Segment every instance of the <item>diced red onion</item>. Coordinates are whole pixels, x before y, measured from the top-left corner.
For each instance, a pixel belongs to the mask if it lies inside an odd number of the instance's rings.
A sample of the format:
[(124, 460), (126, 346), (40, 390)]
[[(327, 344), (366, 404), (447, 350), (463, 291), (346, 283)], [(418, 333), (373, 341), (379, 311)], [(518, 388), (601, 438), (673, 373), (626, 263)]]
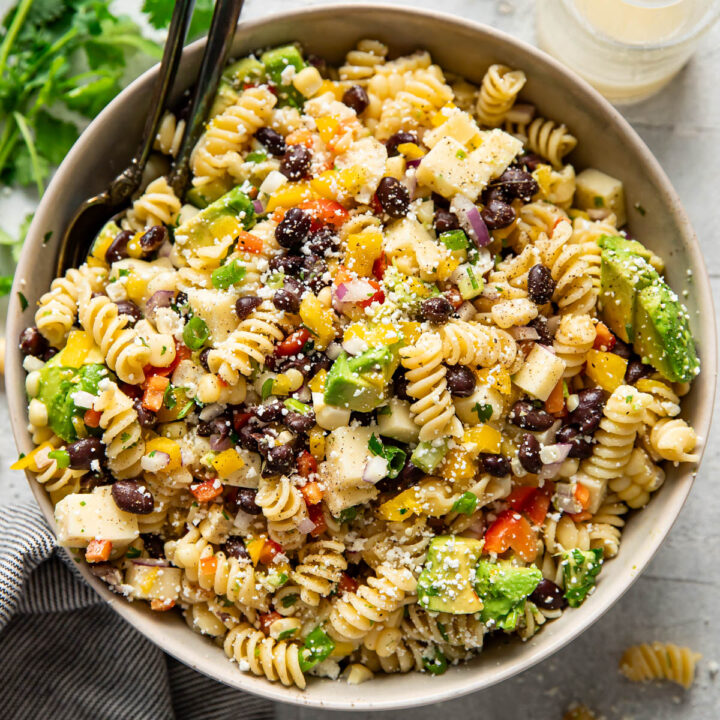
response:
[(546, 430), (534, 433), (535, 437), (541, 445), (549, 445), (554, 443), (557, 432), (562, 425), (562, 421), (558, 419)]
[(461, 320), (465, 321), (469, 321), (475, 316), (477, 312), (475, 308), (469, 301), (466, 301), (458, 308), (457, 313)]
[(556, 477), (560, 470), (562, 466), (563, 462), (559, 462), (555, 463), (549, 464), (543, 466), (541, 470), (538, 474), (538, 478), (542, 480), (552, 479)]
[(311, 402), (312, 396), (311, 392), (309, 388), (305, 383), (299, 389), (292, 394), (292, 397), (300, 401), (300, 402), (307, 403)]
[(517, 326), (513, 326), (506, 331), (517, 341), (532, 340), (530, 341), (538, 340), (540, 337), (536, 329), (526, 326), (519, 327)]
[(209, 440), (210, 449), (216, 452), (221, 452), (230, 449), (232, 446), (232, 441), (229, 437), (218, 434), (211, 434)]
[(157, 472), (166, 467), (170, 462), (170, 457), (168, 453), (157, 450), (148, 455), (144, 455), (141, 459), (141, 466), (143, 470), (150, 472)]
[(154, 567), (169, 567), (170, 563), (166, 560), (161, 558), (136, 558), (131, 560), (132, 563), (139, 566)]
[(477, 247), (484, 247), (490, 243), (492, 239), (478, 209), (473, 202), (463, 195), (456, 195), (451, 204), (451, 210), (455, 209), (460, 225)]
[(420, 165), (422, 158), (418, 158), (420, 159), (416, 159), (408, 160), (406, 162), (406, 166), (409, 167), (416, 168)]
[(339, 301), (343, 303), (351, 303), (366, 300), (376, 291), (368, 283), (362, 280), (351, 280), (337, 286), (335, 293)]
[(550, 335), (554, 336), (559, 326), (561, 320), (561, 316), (555, 315), (548, 318), (547, 323), (547, 330)]
[(558, 483), (555, 487), (555, 492), (552, 501), (556, 508), (561, 511), (572, 514), (579, 513), (582, 509), (582, 505), (576, 500), (574, 492), (575, 488), (574, 484), (566, 483)]
[(261, 200), (257, 199), (253, 201), (253, 205), (254, 209), (257, 214), (263, 214), (265, 210), (265, 208)]
[(365, 466), (362, 477), (362, 480), (371, 484), (375, 484), (387, 476), (388, 468), (388, 464), (386, 459), (377, 455), (369, 458)]
[(551, 461), (546, 464), (563, 463), (567, 458), (572, 447), (571, 443), (561, 443), (557, 444), (544, 445), (540, 452), (541, 459), (545, 462), (545, 458)]
[(159, 308), (170, 307), (175, 297), (174, 291), (170, 290), (158, 290), (148, 300), (146, 304), (146, 314), (151, 315)]
[(538, 343), (536, 346), (537, 347), (551, 355), (556, 355), (555, 350), (553, 346), (541, 344)]
[(335, 342), (333, 342), (326, 348), (325, 353), (330, 360), (335, 360), (341, 354), (342, 350), (342, 344)]
[(477, 518), (475, 518), (470, 526), (463, 531), (462, 536), (478, 539), (482, 539), (485, 532), (485, 521), (483, 515), (479, 514)]
[(256, 517), (240, 509), (239, 509), (233, 521), (233, 527), (238, 529), (241, 534), (249, 534), (255, 522)]
[(306, 517), (299, 521), (297, 525), (298, 531), (303, 534), (309, 534), (316, 526), (310, 518)]
[(214, 403), (204, 407), (199, 414), (200, 421), (207, 422), (212, 420), (222, 414), (226, 405), (218, 403)]
[(122, 574), (119, 569), (109, 563), (90, 563), (88, 566), (92, 574), (99, 578), (113, 589), (117, 589), (122, 583)]
[(413, 174), (408, 175), (405, 183), (407, 187), (411, 200), (414, 200), (417, 187), (417, 182), (416, 173), (411, 173)]
[(534, 105), (526, 103), (515, 103), (511, 110), (506, 114), (505, 119), (510, 123), (529, 124), (535, 115), (536, 109)]

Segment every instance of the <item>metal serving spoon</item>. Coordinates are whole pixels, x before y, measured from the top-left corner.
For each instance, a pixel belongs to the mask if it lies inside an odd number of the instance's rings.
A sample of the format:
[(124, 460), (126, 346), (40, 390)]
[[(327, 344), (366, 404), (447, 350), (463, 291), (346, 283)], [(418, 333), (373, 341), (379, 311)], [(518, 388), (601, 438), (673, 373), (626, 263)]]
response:
[[(140, 145), (129, 165), (103, 192), (84, 201), (71, 219), (61, 239), (55, 273), (61, 277), (69, 267), (76, 267), (83, 261), (96, 234), (109, 219), (126, 209), (141, 183), (143, 172), (148, 160), (177, 70), (195, 0), (176, 0), (162, 59)], [(191, 152), (203, 129), (203, 123), (217, 88), (230, 48), (244, 0), (217, 0), (203, 56), (181, 145), (169, 179), (176, 194), (181, 195), (189, 180), (189, 164)]]

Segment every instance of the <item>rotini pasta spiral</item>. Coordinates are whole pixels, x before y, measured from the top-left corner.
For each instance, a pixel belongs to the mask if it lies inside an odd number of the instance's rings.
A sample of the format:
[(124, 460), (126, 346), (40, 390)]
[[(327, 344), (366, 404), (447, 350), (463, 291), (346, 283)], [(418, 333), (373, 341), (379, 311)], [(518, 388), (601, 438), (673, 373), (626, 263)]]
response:
[(42, 296), (38, 302), (38, 309), (35, 315), (36, 326), (43, 336), (55, 347), (61, 347), (67, 334), (75, 322), (77, 315), (79, 297), (87, 296), (102, 289), (107, 278), (107, 270), (102, 267), (93, 267), (83, 264), (77, 269), (72, 268), (67, 271), (64, 277), (55, 279), (52, 283), (50, 291)]
[(664, 418), (656, 423), (650, 432), (650, 446), (659, 457), (674, 462), (698, 462), (699, 454), (693, 452), (697, 444), (697, 434), (685, 421), (679, 418)]
[(549, 160), (555, 169), (560, 169), (563, 164), (563, 158), (574, 149), (577, 144), (577, 139), (569, 132), (564, 124), (559, 124), (541, 117), (537, 117), (528, 123), (519, 122), (515, 123), (506, 123), (506, 129), (521, 138), (528, 150)]
[(590, 546), (590, 537), (586, 523), (575, 523), (572, 518), (567, 515), (562, 515), (558, 521), (548, 516), (544, 524), (543, 533), (545, 549), (554, 555), (573, 549), (588, 550)]
[(485, 633), (485, 625), (473, 615), (456, 615), (445, 613), (432, 614), (421, 609), (416, 605), (410, 605), (407, 611), (407, 615), (402, 624), (402, 628), (405, 637), (421, 641), (440, 644), (444, 643), (469, 649), (482, 647)]
[(104, 431), (103, 436), (109, 468), (118, 478), (136, 477), (141, 471), (140, 462), (145, 446), (139, 422), (131, 399), (119, 389), (115, 383), (106, 380), (101, 383), (101, 392), (94, 404), (94, 410), (101, 412), (99, 425)]
[(478, 119), (481, 124), (490, 127), (499, 127), (512, 107), (526, 80), (524, 72), (499, 64), (494, 64), (489, 67), (485, 74), (481, 83), (476, 110)]
[(177, 120), (176, 116), (170, 111), (166, 111), (161, 119), (157, 134), (153, 146), (154, 149), (159, 151), (166, 155), (175, 157), (178, 153), (186, 125), (185, 120)]
[(344, 64), (339, 69), (339, 76), (341, 80), (354, 82), (365, 81), (373, 76), (378, 66), (384, 64), (388, 51), (388, 47), (379, 41), (370, 39), (363, 39), (358, 42), (356, 48), (347, 53)]
[(650, 493), (655, 491), (663, 484), (665, 477), (663, 469), (653, 463), (647, 453), (641, 448), (634, 448), (622, 475), (609, 481), (609, 487), (623, 501), (631, 508), (635, 509), (644, 507), (650, 499)]
[[(34, 463), (37, 470), (35, 477), (38, 482), (44, 485), (48, 492), (53, 493), (64, 492), (62, 493), (76, 492), (79, 488), (79, 480), (87, 471), (68, 468), (60, 468), (56, 460), (47, 455), (54, 448), (49, 446), (35, 455)], [(53, 437), (50, 441), (54, 447), (58, 447), (62, 444), (59, 438)]]
[(305, 689), (306, 681), (300, 666), (300, 646), (296, 643), (276, 640), (265, 635), (247, 624), (241, 624), (230, 630), (226, 635), (223, 646), (227, 656), (237, 662), (241, 669), (250, 671), (257, 675), (263, 675), (272, 682), (279, 680), (285, 686), (295, 685), (301, 689)]
[(601, 548), (605, 559), (613, 557), (617, 554), (620, 542), (621, 532), (625, 522), (622, 516), (629, 510), (624, 503), (618, 501), (618, 496), (613, 495), (607, 497), (601, 506), (588, 523), (588, 529), (591, 548)]
[(105, 295), (89, 298), (86, 293), (79, 301), (79, 318), (83, 327), (93, 338), (105, 357), (107, 365), (115, 372), (122, 381), (132, 384), (140, 384), (145, 380), (144, 368), (149, 362), (151, 354), (150, 348), (143, 344), (135, 331), (127, 327), (129, 319), (127, 315), (119, 315), (118, 306)]
[(562, 610), (549, 610), (537, 607), (534, 603), (527, 601), (525, 604), (523, 615), (519, 622), (519, 631), (522, 638), (526, 640), (534, 636), (547, 621), (558, 618), (562, 614)]
[(500, 329), (460, 320), (453, 320), (442, 326), (438, 331), (442, 344), (444, 361), (451, 365), (459, 364), (486, 367), (490, 367), (499, 364), (505, 367), (511, 367), (515, 360), (517, 352), (516, 344), (512, 337)]
[(291, 578), (300, 588), (300, 599), (309, 606), (317, 606), (321, 597), (328, 597), (340, 580), (342, 573), (347, 567), (347, 562), (343, 556), (345, 546), (340, 542), (329, 540), (321, 540), (304, 546), (299, 553), (299, 563), (291, 574)]
[(156, 225), (174, 225), (182, 204), (164, 177), (160, 177), (151, 182), (140, 197), (134, 201), (123, 222), (132, 230), (141, 231)]
[(694, 680), (696, 664), (702, 656), (686, 647), (682, 647), (669, 643), (654, 642), (629, 647), (622, 655), (619, 665), (620, 672), (633, 682), (647, 682), (651, 680), (668, 680), (689, 689)]
[(461, 433), (460, 423), (456, 417), (454, 408), (445, 378), (446, 370), (443, 364), (443, 342), (437, 333), (426, 332), (420, 337), (415, 345), (402, 348), (400, 352), (402, 365), (406, 370), (406, 377), (408, 381), (408, 394), (416, 400), (411, 407), (416, 423), (421, 426), (420, 441), (426, 441), (449, 435), (456, 435)]
[(237, 383), (239, 374), (249, 376), (253, 369), (253, 362), (262, 365), (267, 355), (271, 353), (275, 345), (294, 324), (293, 316), (280, 312), (270, 302), (265, 301), (247, 318), (241, 321), (236, 330), (223, 342), (218, 344), (208, 355), (208, 364), (210, 371), (218, 375), (226, 382), (232, 385)]
[(553, 344), (556, 355), (564, 361), (566, 366), (563, 375), (565, 379), (573, 377), (581, 371), (584, 365), (588, 351), (592, 348), (596, 334), (595, 326), (590, 316), (569, 314), (562, 317), (556, 333)]

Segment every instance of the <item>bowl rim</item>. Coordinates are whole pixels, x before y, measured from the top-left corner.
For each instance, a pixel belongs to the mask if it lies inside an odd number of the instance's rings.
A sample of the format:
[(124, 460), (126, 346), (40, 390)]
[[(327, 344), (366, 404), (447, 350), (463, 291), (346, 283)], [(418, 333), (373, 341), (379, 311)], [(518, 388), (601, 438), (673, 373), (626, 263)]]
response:
[[(162, 650), (195, 670), (237, 689), (275, 701), (310, 707), (341, 710), (389, 710), (414, 707), (456, 698), (497, 684), (545, 660), (590, 627), (624, 595), (656, 553), (681, 511), (697, 473), (698, 466), (683, 475), (683, 486), (676, 491), (671, 510), (661, 517), (652, 542), (648, 542), (634, 558), (633, 569), (617, 580), (618, 591), (599, 602), (589, 603), (578, 611), (577, 622), (539, 649), (529, 645), (520, 658), (496, 665), (492, 672), (451, 683), (427, 683), (428, 689), (409, 697), (369, 698), (361, 701), (337, 699), (325, 700), (234, 670), (234, 677), (218, 677), (204, 666), (197, 650), (165, 638), (161, 623), (136, 613), (130, 603), (114, 594), (81, 563), (76, 566), (88, 583), (128, 622)], [(564, 79), (592, 109), (614, 123), (627, 142), (633, 146), (657, 184), (657, 191), (672, 201), (670, 211), (674, 216), (684, 245), (700, 273), (695, 278), (698, 307), (702, 309), (700, 327), (703, 338), (702, 380), (710, 410), (705, 412), (705, 426), (697, 428), (706, 439), (710, 429), (717, 371), (717, 340), (714, 309), (707, 268), (693, 228), (676, 192), (658, 161), (629, 123), (616, 109), (585, 81), (549, 55), (526, 42), (488, 25), (448, 13), (382, 3), (358, 3), (344, 2), (275, 13), (239, 23), (239, 31), (252, 32), (280, 21), (287, 22), (297, 17), (337, 14), (349, 19), (355, 14), (379, 13), (393, 15), (399, 22), (404, 17), (422, 17), (428, 22), (436, 21), (480, 36), (488, 36), (517, 49)], [(8, 310), (8, 334), (16, 338), (24, 325), (22, 303), (19, 293), (34, 264), (33, 249), (42, 242), (42, 218), (49, 214), (52, 198), (67, 172), (91, 147), (92, 130), (101, 127), (128, 95), (134, 94), (152, 81), (158, 69), (156, 64), (134, 80), (94, 119), (69, 152), (49, 185), (35, 214), (16, 272)], [(25, 426), (27, 413), (21, 353), (15, 342), (8, 346), (7, 372), (8, 402), (13, 433), (17, 447), (25, 453), (33, 446)], [(43, 488), (25, 471), (31, 490), (49, 524), (55, 528), (51, 503)], [(183, 57), (199, 53), (206, 42), (203, 38), (184, 48)], [(700, 448), (701, 456), (706, 446)]]

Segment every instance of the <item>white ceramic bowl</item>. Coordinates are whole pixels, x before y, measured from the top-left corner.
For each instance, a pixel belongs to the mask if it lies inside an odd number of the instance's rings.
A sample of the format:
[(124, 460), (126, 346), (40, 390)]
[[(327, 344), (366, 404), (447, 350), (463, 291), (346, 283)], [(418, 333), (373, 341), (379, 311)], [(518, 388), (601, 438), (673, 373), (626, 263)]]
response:
[[(524, 70), (529, 79), (522, 95), (537, 105), (541, 114), (566, 123), (580, 141), (570, 160), (578, 167), (595, 166), (625, 181), (631, 232), (666, 260), (669, 283), (679, 294), (686, 289), (692, 328), (702, 359), (702, 372), (684, 404), (684, 414), (704, 439), (708, 434), (715, 386), (717, 341), (709, 283), (699, 247), (676, 193), (654, 157), (628, 124), (601, 96), (550, 57), (496, 30), (447, 15), (380, 5), (353, 4), (310, 8), (241, 24), (236, 37), (235, 54), (297, 40), (307, 49), (337, 63), (359, 38), (372, 37), (390, 44), (393, 54), (426, 47), (441, 66), (478, 82), (490, 62), (501, 62)], [(239, 671), (211, 641), (191, 632), (178, 615), (152, 613), (143, 602), (131, 604), (113, 594), (82, 565), (81, 572), (114, 609), (149, 639), (179, 660), (224, 683), (274, 700), (318, 707), (361, 710), (402, 708), (441, 701), (490, 686), (547, 658), (598, 619), (628, 588), (651, 559), (676, 518), (693, 483), (694, 467), (668, 468), (668, 480), (649, 505), (629, 521), (618, 556), (605, 566), (596, 591), (581, 608), (568, 611), (527, 643), (495, 644), (469, 663), (438, 677), (418, 674), (383, 676), (359, 686), (314, 679), (303, 693)], [(135, 81), (96, 118), (67, 156), (45, 194), (27, 238), (17, 273), (9, 310), (8, 336), (15, 339), (23, 328), (32, 324), (35, 302), (51, 283), (58, 237), (79, 201), (97, 192), (126, 165), (139, 138), (155, 73), (154, 68)], [(6, 378), (13, 429), (20, 452), (30, 452), (22, 359), (14, 341), (8, 347)], [(178, 84), (180, 91), (190, 84), (203, 51), (199, 41), (185, 51)], [(52, 506), (41, 487), (30, 479), (36, 498), (49, 522), (53, 524)], [(26, 296), (30, 307), (22, 311), (18, 291)], [(42, 241), (49, 229), (55, 232), (47, 244)], [(642, 215), (633, 209), (636, 202), (646, 210)]]

